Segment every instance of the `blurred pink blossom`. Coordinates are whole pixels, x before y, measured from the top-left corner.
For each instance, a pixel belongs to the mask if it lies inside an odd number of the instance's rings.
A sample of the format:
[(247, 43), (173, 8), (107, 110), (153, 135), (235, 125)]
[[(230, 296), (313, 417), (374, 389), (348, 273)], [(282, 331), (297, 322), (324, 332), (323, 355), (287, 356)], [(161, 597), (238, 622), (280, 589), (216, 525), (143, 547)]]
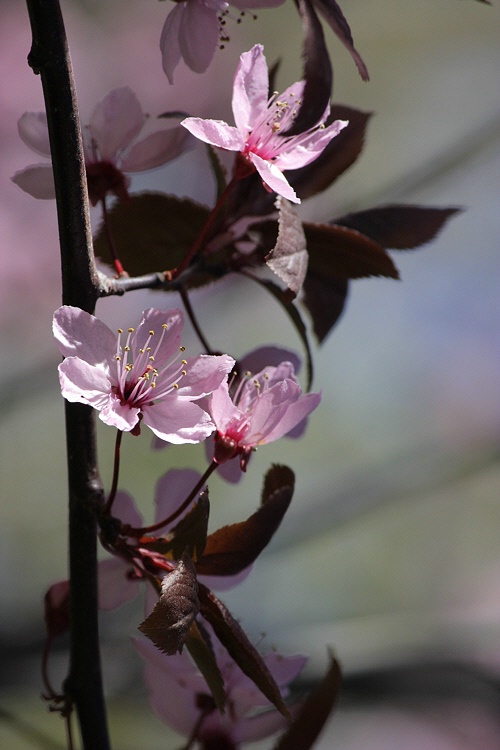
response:
[[(92, 113), (89, 124), (83, 128), (82, 135), (90, 201), (95, 206), (108, 192), (124, 199), (131, 181), (125, 174), (145, 171), (158, 167), (179, 156), (188, 147), (185, 133), (180, 127), (158, 130), (138, 138), (148, 119), (144, 113), (133, 91), (127, 87), (115, 88), (97, 104)], [(51, 163), (32, 165), (16, 173), (11, 179), (26, 192), (36, 198), (49, 199), (56, 197)], [(46, 113), (42, 112), (25, 112), (18, 121), (18, 129), (21, 139), (38, 154), (50, 158), (50, 148)]]
[(247, 163), (258, 171), (266, 187), (293, 202), (301, 202), (283, 174), (283, 170), (296, 169), (304, 166), (315, 160), (334, 137), (347, 125), (347, 121), (337, 120), (325, 127), (325, 123), (331, 107), (327, 107), (322, 117), (316, 125), (303, 133), (287, 137), (279, 134), (287, 131), (292, 125), (300, 105), (305, 83), (301, 81), (292, 85), (281, 94), (275, 94), (268, 100), (269, 84), (268, 69), (262, 45), (255, 45), (250, 51), (242, 54), (236, 72), (233, 86), (232, 107), (236, 128), (220, 120), (208, 120), (190, 117), (181, 122), (192, 134), (203, 141), (226, 150), (241, 152)]
[[(226, 38), (224, 30), (224, 18), (228, 13), (229, 3), (224, 0), (184, 0), (184, 2), (178, 2), (168, 16), (163, 27), (160, 39), (163, 69), (170, 83), (173, 84), (173, 73), (181, 58), (192, 71), (203, 74), (208, 67), (216, 50), (218, 42)], [(231, 0), (230, 4), (241, 10), (255, 8), (275, 7), (282, 4), (285, 0)]]
[(58, 366), (62, 394), (68, 401), (87, 404), (98, 410), (101, 421), (120, 430), (139, 434), (141, 420), (160, 438), (172, 443), (196, 443), (206, 438), (215, 428), (207, 412), (193, 402), (208, 395), (220, 385), (234, 365), (234, 360), (226, 355), (216, 356), (202, 355), (188, 359), (180, 359), (184, 350), (181, 346), (183, 315), (179, 309), (164, 311), (151, 308), (145, 311), (137, 329), (129, 328), (124, 346), (121, 342), (122, 329), (116, 335), (100, 320), (77, 307), (63, 306), (54, 313), (53, 330), (60, 351), (67, 358)]
[[(287, 721), (269, 702), (250, 679), (241, 671), (215, 637), (212, 643), (225, 686), (227, 703), (225, 713), (221, 715), (216, 708), (204, 679), (186, 653), (167, 657), (156, 648), (151, 641), (144, 639), (132, 639), (135, 647), (146, 663), (145, 680), (149, 691), (152, 710), (167, 724), (186, 736), (195, 738), (206, 748), (221, 748), (235, 750), (243, 743), (256, 741), (274, 734), (287, 726)], [(288, 686), (301, 672), (307, 660), (301, 655), (286, 657), (274, 652), (263, 655), (263, 660), (280, 688), (284, 698), (288, 693)]]

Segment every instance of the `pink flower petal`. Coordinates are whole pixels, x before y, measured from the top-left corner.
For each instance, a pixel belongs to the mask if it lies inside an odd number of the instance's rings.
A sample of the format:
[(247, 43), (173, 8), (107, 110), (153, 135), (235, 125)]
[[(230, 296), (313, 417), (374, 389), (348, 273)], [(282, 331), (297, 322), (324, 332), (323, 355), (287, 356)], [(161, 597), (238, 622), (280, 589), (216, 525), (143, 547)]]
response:
[(179, 40), (181, 22), (184, 11), (184, 3), (178, 3), (168, 15), (161, 32), (160, 41), (160, 48), (162, 55), (162, 65), (165, 73), (170, 84), (173, 84), (173, 74), (175, 69), (181, 58), (181, 52)]
[(193, 402), (180, 399), (173, 396), (150, 406), (143, 407), (143, 422), (160, 438), (168, 442), (177, 444), (201, 442), (214, 431), (214, 426), (208, 414)]
[(186, 375), (179, 380), (179, 387), (177, 391), (178, 396), (194, 399), (207, 395), (215, 391), (234, 367), (235, 361), (232, 357), (225, 355), (216, 356), (208, 355), (201, 355), (197, 357), (188, 359), (185, 367)]
[(206, 120), (199, 118), (192, 118), (190, 117), (183, 120), (180, 124), (195, 136), (201, 140), (212, 145), (231, 151), (240, 151), (244, 149), (245, 141), (242, 135), (238, 129), (229, 125), (222, 121), (218, 120)]
[(140, 527), (143, 523), (143, 519), (141, 515), (138, 511), (133, 497), (128, 493), (124, 491), (118, 491), (113, 504), (113, 516), (117, 518), (124, 523), (129, 525), (132, 527)]
[(136, 357), (139, 347), (145, 347), (149, 337), (149, 332), (154, 330), (154, 335), (150, 345), (152, 355), (157, 367), (160, 362), (164, 364), (174, 357), (178, 356), (180, 350), (184, 320), (182, 311), (176, 308), (166, 311), (151, 308), (143, 312), (143, 316), (131, 340), (132, 351)]
[(263, 159), (254, 153), (249, 153), (248, 156), (256, 168), (266, 186), (273, 191), (294, 203), (301, 203), (295, 192), (282, 173), (274, 163)]
[(302, 395), (301, 398), (289, 406), (279, 424), (269, 431), (266, 437), (265, 443), (274, 441), (282, 437), (288, 433), (299, 424), (318, 406), (321, 400), (321, 393), (308, 393)]
[(305, 166), (313, 161), (320, 155), (331, 140), (344, 128), (348, 125), (348, 121), (336, 120), (328, 126), (324, 128), (320, 128), (312, 132), (297, 136), (297, 140), (291, 148), (279, 154), (276, 160), (276, 164), (283, 170), (299, 168)]
[[(199, 472), (191, 469), (174, 469), (169, 471), (160, 478), (156, 486), (155, 495), (156, 510), (155, 513), (155, 522), (158, 522), (172, 514), (181, 504), (186, 498), (197, 483), (201, 476)], [(188, 508), (178, 517), (181, 518), (190, 509)]]
[(51, 155), (46, 112), (25, 112), (18, 121), (18, 131), (21, 138), (26, 145), (39, 154), (50, 158)]
[(239, 419), (241, 415), (240, 411), (234, 404), (229, 395), (227, 382), (223, 382), (218, 389), (213, 392), (209, 400), (209, 410), (216, 426), (219, 431), (224, 432), (227, 426), (232, 419)]
[(255, 45), (250, 51), (242, 54), (236, 72), (234, 80), (232, 102), (233, 115), (237, 128), (243, 133), (249, 133), (253, 128), (255, 124), (263, 115), (267, 108), (269, 82), (267, 65), (262, 45)]
[(91, 365), (99, 364), (112, 366), (114, 362), (114, 356), (116, 352), (117, 336), (100, 320), (79, 308), (71, 306), (62, 306), (55, 311), (53, 318), (53, 333), (60, 351), (65, 356), (77, 356)]
[(138, 141), (130, 148), (121, 162), (120, 167), (124, 172), (137, 172), (146, 171), (160, 166), (174, 159), (189, 147), (190, 137), (180, 126), (168, 130), (157, 131)]
[(106, 611), (113, 610), (134, 599), (139, 592), (139, 580), (128, 578), (128, 572), (133, 570), (133, 566), (122, 559), (117, 557), (113, 557), (99, 562), (98, 567), (98, 603), (99, 609)]
[(122, 403), (120, 399), (112, 392), (108, 397), (106, 405), (99, 410), (99, 418), (106, 424), (122, 431), (129, 431), (133, 429), (139, 421), (140, 409), (127, 403)]
[(37, 164), (28, 167), (15, 173), (11, 180), (21, 188), (25, 192), (35, 198), (46, 200), (55, 198), (55, 189), (52, 166), (51, 164)]
[(63, 397), (71, 402), (88, 404), (100, 410), (106, 405), (109, 397), (110, 385), (109, 379), (105, 371), (86, 362), (76, 357), (68, 357), (58, 366), (60, 384)]
[[(191, 70), (197, 73), (203, 73), (208, 67), (216, 50), (219, 38), (219, 22), (217, 14), (217, 9), (208, 7), (203, 0), (188, 0), (184, 5), (184, 11), (180, 20), (179, 43), (183, 59)], [(227, 3), (221, 2), (220, 9), (224, 8)]]
[(121, 87), (113, 90), (98, 102), (90, 118), (89, 131), (92, 138), (96, 143), (99, 150), (99, 160), (115, 161), (117, 153), (128, 145), (139, 133), (144, 123), (145, 118), (136, 96), (129, 87)]

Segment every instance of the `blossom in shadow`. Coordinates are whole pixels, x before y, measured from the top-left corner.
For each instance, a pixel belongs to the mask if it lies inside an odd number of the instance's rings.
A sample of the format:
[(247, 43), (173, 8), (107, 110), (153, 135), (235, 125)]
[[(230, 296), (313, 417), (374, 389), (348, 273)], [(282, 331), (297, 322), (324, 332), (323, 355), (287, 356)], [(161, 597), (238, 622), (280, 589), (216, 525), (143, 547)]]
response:
[(183, 358), (184, 349), (181, 345), (183, 314), (178, 308), (166, 312), (152, 308), (145, 311), (137, 329), (129, 328), (122, 343), (123, 330), (119, 328), (117, 336), (102, 321), (76, 307), (62, 306), (54, 314), (53, 331), (58, 346), (65, 359), (59, 366), (59, 375), (62, 394), (68, 401), (87, 404), (99, 411), (99, 417), (103, 422), (120, 430), (139, 434), (142, 420), (159, 438), (172, 443), (198, 443), (214, 431), (214, 425), (208, 413), (194, 402), (217, 389), (235, 364), (228, 355), (215, 356), (203, 355), (187, 359)]
[[(236, 750), (242, 743), (253, 742), (274, 734), (287, 726), (288, 720), (274, 708), (250, 679), (243, 673), (215, 638), (212, 643), (217, 663), (224, 681), (226, 696), (226, 707), (223, 715), (218, 711), (204, 679), (186, 653), (166, 657), (149, 640), (133, 638), (133, 644), (145, 662), (145, 679), (149, 692), (151, 708), (161, 720), (182, 734), (196, 740), (203, 749)], [(286, 657), (272, 651), (261, 656), (281, 691), (283, 697), (287, 697), (289, 684), (300, 674), (306, 663), (306, 657), (299, 655)]]
[(256, 169), (260, 175), (266, 188), (295, 203), (301, 203), (295, 192), (282, 172), (303, 167), (315, 160), (332, 140), (349, 122), (342, 120), (337, 120), (325, 126), (330, 110), (329, 104), (315, 126), (297, 135), (287, 136), (286, 132), (292, 125), (300, 109), (305, 83), (300, 81), (287, 88), (282, 94), (275, 93), (269, 98), (269, 75), (262, 45), (255, 45), (250, 51), (242, 54), (236, 72), (233, 86), (232, 107), (236, 128), (222, 121), (189, 117), (180, 123), (202, 141), (226, 150), (240, 152), (246, 165), (241, 170), (241, 174)]
[[(113, 90), (98, 103), (92, 113), (89, 124), (82, 131), (84, 154), (90, 201), (94, 206), (109, 193), (113, 194), (122, 199), (126, 197), (130, 181), (128, 173), (143, 172), (160, 166), (176, 158), (190, 145), (183, 129), (179, 127), (157, 130), (141, 136), (148, 119), (134, 93), (129, 87), (121, 87)], [(55, 195), (52, 165), (48, 162), (29, 166), (13, 175), (12, 180), (26, 192), (39, 199), (53, 199)], [(46, 112), (25, 112), (18, 121), (18, 129), (21, 139), (33, 150), (42, 156), (51, 158)]]
[[(227, 40), (225, 30), (225, 18), (228, 14), (229, 3), (224, 0), (186, 0), (176, 3), (174, 8), (168, 15), (162, 30), (160, 42), (163, 70), (172, 85), (174, 70), (182, 58), (187, 66), (196, 73), (203, 73), (208, 67), (220, 42)], [(231, 5), (241, 10), (274, 7), (282, 4), (285, 0), (231, 0)]]

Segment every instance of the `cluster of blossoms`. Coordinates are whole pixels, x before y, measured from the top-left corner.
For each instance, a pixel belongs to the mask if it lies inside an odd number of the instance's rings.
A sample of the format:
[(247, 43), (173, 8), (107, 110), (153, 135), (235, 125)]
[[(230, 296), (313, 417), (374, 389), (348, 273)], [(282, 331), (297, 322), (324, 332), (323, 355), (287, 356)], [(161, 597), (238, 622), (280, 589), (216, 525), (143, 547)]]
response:
[(267, 367), (250, 379), (244, 379), (231, 399), (227, 377), (236, 361), (228, 355), (202, 355), (185, 359), (181, 339), (183, 324), (182, 311), (174, 309), (167, 312), (155, 309), (146, 310), (137, 329), (129, 328), (123, 345), (121, 329), (115, 334), (100, 320), (78, 308), (63, 306), (54, 313), (53, 331), (58, 346), (65, 359), (58, 367), (62, 394), (70, 402), (85, 403), (98, 410), (101, 421), (120, 430), (139, 434), (141, 421), (160, 439), (172, 443), (193, 443), (202, 441), (217, 430), (215, 460), (220, 464), (240, 454), (243, 469), (246, 465), (251, 451), (259, 445), (274, 441), (291, 431), (319, 404), (320, 394), (303, 394), (295, 378), (293, 365), (287, 361), (276, 367)]

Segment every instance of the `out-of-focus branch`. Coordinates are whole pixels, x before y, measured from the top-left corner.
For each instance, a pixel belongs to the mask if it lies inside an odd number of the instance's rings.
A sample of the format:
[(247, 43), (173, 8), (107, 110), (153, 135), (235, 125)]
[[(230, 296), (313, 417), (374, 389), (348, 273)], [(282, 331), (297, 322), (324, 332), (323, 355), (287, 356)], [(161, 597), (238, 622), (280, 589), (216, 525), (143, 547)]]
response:
[[(41, 74), (47, 116), (56, 194), (61, 254), (63, 303), (77, 306), (93, 314), (99, 293), (99, 282), (93, 255), (84, 162), (77, 104), (70, 58), (63, 21), (58, 0), (27, 0), (33, 40), (28, 60), (35, 73)], [(71, 615), (71, 664), (65, 687), (68, 697), (77, 708), (84, 750), (108, 750), (109, 743), (101, 674), (97, 611), (97, 542), (94, 506), (103, 502), (103, 488), (98, 474), (95, 429), (95, 412), (88, 406), (66, 402), (66, 417), (69, 493), (69, 524)]]

